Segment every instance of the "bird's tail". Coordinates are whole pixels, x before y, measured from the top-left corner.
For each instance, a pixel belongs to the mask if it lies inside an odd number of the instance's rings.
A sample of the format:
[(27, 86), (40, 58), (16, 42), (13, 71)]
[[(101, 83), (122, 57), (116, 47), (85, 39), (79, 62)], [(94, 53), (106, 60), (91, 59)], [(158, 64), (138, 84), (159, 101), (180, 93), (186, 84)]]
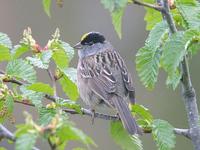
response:
[(129, 134), (133, 135), (134, 134), (142, 134), (142, 132), (138, 125), (137, 126), (136, 122), (129, 109), (127, 102), (124, 100), (119, 96), (113, 96), (112, 99), (112, 101), (119, 114), (119, 116), (122, 122), (124, 127), (129, 133)]

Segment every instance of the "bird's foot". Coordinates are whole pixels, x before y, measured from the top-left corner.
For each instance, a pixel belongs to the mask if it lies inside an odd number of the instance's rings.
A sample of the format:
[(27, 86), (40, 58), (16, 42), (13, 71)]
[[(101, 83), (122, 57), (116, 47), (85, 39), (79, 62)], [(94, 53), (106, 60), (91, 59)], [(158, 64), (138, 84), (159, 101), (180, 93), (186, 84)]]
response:
[(93, 126), (94, 123), (95, 115), (95, 110), (93, 109), (91, 109), (92, 114), (91, 118), (92, 116), (91, 120)]
[(115, 116), (117, 117), (117, 120), (120, 120), (120, 117), (118, 113), (117, 112)]

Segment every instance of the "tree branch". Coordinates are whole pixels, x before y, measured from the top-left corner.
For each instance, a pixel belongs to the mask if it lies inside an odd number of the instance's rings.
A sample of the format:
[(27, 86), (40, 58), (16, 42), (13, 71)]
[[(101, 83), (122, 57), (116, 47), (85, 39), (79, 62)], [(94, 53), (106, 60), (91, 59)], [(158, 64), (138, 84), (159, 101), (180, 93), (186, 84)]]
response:
[(184, 136), (189, 139), (191, 139), (190, 132), (190, 130), (188, 129), (184, 129), (174, 128), (174, 132), (175, 134)]
[[(16, 139), (13, 134), (12, 132), (11, 132), (1, 124), (0, 125), (0, 139), (4, 138), (10, 140), (14, 142), (16, 141)], [(34, 147), (33, 146), (33, 150), (40, 150), (38, 148)]]
[[(81, 108), (81, 114), (75, 110), (71, 109), (63, 109), (63, 111), (67, 113), (75, 115), (74, 114), (80, 115), (91, 116), (92, 116), (94, 112), (93, 112), (90, 110), (85, 108)], [(114, 115), (103, 114), (101, 113), (95, 112), (94, 117), (95, 115), (95, 119), (96, 118), (107, 120), (117, 121), (121, 119), (118, 116)], [(189, 139), (191, 139), (189, 132), (189, 129), (184, 129), (174, 128), (174, 133), (178, 135), (181, 135)], [(17, 103), (30, 106), (35, 107), (35, 105), (31, 104), (21, 101), (15, 101), (13, 102)], [(152, 129), (143, 129), (143, 132), (146, 133), (151, 133), (152, 131)], [(54, 102), (56, 99), (55, 97)], [(51, 98), (53, 98), (52, 96)]]
[(0, 125), (0, 139), (5, 138), (7, 139), (15, 142), (15, 138), (13, 134), (6, 128), (1, 124)]
[(132, 0), (133, 3), (137, 5), (146, 7), (151, 8), (153, 9), (161, 12), (163, 9), (164, 8), (158, 5), (154, 5), (149, 3), (142, 2), (137, 0)]
[[(121, 119), (118, 116), (114, 115), (103, 114), (101, 113), (95, 112), (94, 117), (97, 118), (103, 119), (105, 120), (109, 120), (116, 121)], [(190, 135), (189, 129), (184, 129), (174, 128), (174, 133), (178, 135), (181, 135), (185, 137), (190, 139), (191, 138)], [(85, 108), (81, 108), (81, 115), (92, 116), (93, 116), (94, 111), (93, 113), (91, 110)], [(3, 82), (11, 82), (19, 85), (23, 85), (23, 82), (19, 81), (15, 79), (8, 79)], [(80, 113), (75, 110), (71, 109), (63, 109), (64, 112), (71, 114), (76, 114), (80, 115)], [(35, 107), (35, 105), (30, 103), (28, 103), (25, 101), (18, 101), (16, 100), (13, 102), (17, 103), (33, 107)], [(45, 97), (46, 98), (54, 102), (57, 101), (55, 100), (60, 98), (56, 96), (53, 96), (46, 94)], [(151, 129), (145, 130), (147, 129), (143, 129), (143, 132), (146, 133), (151, 133), (152, 131)]]
[[(195, 150), (200, 150), (200, 133), (199, 116), (198, 107), (197, 107), (195, 90), (192, 85), (189, 69), (187, 57), (185, 55), (181, 64), (181, 69), (183, 74), (182, 77), (182, 92), (184, 103), (187, 113), (188, 121), (190, 129), (189, 135), (190, 135), (192, 142), (194, 146)], [(169, 7), (168, 0), (163, 0), (163, 5), (164, 11), (162, 11), (162, 13), (168, 24), (170, 31), (172, 34), (177, 32), (177, 30), (174, 22), (170, 13)]]
[(51, 142), (50, 138), (48, 138), (48, 142), (50, 146), (51, 150), (56, 150), (56, 145)]

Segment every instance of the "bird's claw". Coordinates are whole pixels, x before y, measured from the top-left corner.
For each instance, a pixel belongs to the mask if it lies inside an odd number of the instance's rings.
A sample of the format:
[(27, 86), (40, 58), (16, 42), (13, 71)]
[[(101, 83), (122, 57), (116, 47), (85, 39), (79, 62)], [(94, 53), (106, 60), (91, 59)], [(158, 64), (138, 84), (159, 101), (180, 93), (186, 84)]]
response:
[(94, 124), (95, 114), (95, 110), (93, 108), (91, 111), (92, 113), (92, 117), (91, 115), (92, 119), (91, 122), (92, 120), (92, 126)]

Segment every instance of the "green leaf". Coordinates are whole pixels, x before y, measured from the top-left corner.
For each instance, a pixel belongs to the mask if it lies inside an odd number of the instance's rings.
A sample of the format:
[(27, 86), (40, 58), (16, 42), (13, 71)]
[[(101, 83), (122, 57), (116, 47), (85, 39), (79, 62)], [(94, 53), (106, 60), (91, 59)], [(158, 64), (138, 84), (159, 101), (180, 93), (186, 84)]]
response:
[(67, 99), (68, 100), (60, 98), (58, 99), (56, 99), (56, 105), (60, 107), (64, 107), (70, 109), (72, 109), (77, 110), (75, 111), (81, 114), (82, 113), (81, 108), (81, 106), (74, 101), (69, 100)]
[(151, 124), (153, 120), (153, 116), (152, 115), (147, 108), (142, 105), (137, 104), (133, 104), (135, 105), (132, 105), (132, 109), (130, 109), (138, 115), (138, 116), (146, 121), (150, 124)]
[(8, 35), (1, 32), (0, 33), (0, 61), (3, 61), (10, 60), (10, 50), (8, 50), (12, 48), (12, 44), (10, 38), (7, 36)]
[(124, 9), (119, 9), (115, 11), (114, 10), (111, 14), (112, 20), (112, 22), (114, 26), (115, 30), (117, 33), (120, 39), (122, 37), (121, 33), (122, 27), (121, 28), (122, 21), (122, 17), (124, 13)]
[(17, 138), (23, 135), (24, 133), (25, 135), (28, 131), (33, 130), (33, 126), (30, 124), (17, 124), (16, 127), (17, 129), (15, 133), (15, 137)]
[(110, 11), (112, 19), (112, 22), (114, 26), (115, 30), (117, 33), (120, 39), (121, 37), (121, 26), (122, 18), (124, 11), (126, 4), (127, 6), (128, 0), (101, 0), (101, 2), (104, 6), (104, 7)]
[(147, 39), (146, 38), (145, 45), (146, 45), (156, 50), (156, 49), (160, 47), (163, 42), (164, 37), (168, 32), (168, 26), (166, 22), (164, 21), (157, 23), (150, 32)]
[(20, 91), (22, 92), (22, 96), (29, 100), (37, 107), (41, 107), (42, 105), (42, 100), (44, 96), (44, 93), (37, 92), (30, 90), (28, 90), (26, 86), (20, 86)]
[(50, 61), (51, 58), (53, 54), (52, 51), (42, 51), (44, 52), (40, 53), (34, 57), (28, 57), (26, 58), (30, 63), (31, 64), (39, 68), (44, 69), (48, 69)]
[(189, 48), (188, 47), (188, 51), (192, 53), (193, 55), (197, 54), (200, 49), (200, 41), (196, 42), (195, 40), (193, 41), (192, 42)]
[(174, 90), (178, 85), (180, 81), (182, 74), (178, 69), (180, 63), (183, 59), (183, 58), (188, 52), (188, 51), (193, 53), (193, 54), (199, 50), (200, 48), (195, 46), (198, 45), (198, 44), (200, 40), (200, 33), (198, 29), (190, 29), (183, 32), (179, 32), (171, 36), (168, 40), (163, 47), (162, 62), (163, 68), (167, 71), (168, 75), (166, 83), (169, 87), (170, 84)]
[(7, 95), (6, 98), (5, 105), (7, 108), (9, 113), (12, 113), (14, 108), (14, 100), (12, 96), (11, 95)]
[(92, 139), (85, 134), (80, 130), (76, 128), (69, 124), (65, 124), (67, 123), (63, 124), (64, 125), (60, 127), (57, 131), (57, 135), (60, 137), (61, 141), (76, 140), (83, 142), (85, 145), (89, 146), (89, 144), (91, 144), (95, 146), (96, 146), (96, 145)]
[(3, 46), (8, 48), (11, 49), (12, 47), (12, 43), (10, 39), (7, 34), (0, 32), (0, 45), (4, 45)]
[(28, 90), (32, 90), (38, 92), (40, 92), (48, 94), (53, 95), (54, 91), (52, 87), (48, 84), (43, 83), (39, 82), (35, 82), (37, 83), (34, 83), (28, 86), (27, 87)]
[(15, 45), (13, 49), (11, 51), (12, 59), (17, 59), (18, 58), (26, 52), (29, 51), (29, 47), (27, 45), (23, 44), (19, 45)]
[(56, 64), (59, 68), (63, 68), (62, 69), (67, 67), (69, 62), (69, 59), (65, 52), (65, 51), (61, 46), (60, 44), (53, 44), (52, 48), (53, 50), (53, 58)]
[(185, 44), (185, 49), (186, 49), (193, 54), (196, 54), (200, 49), (200, 29), (188, 29), (190, 30), (186, 30), (184, 34), (184, 37), (183, 37), (186, 42), (187, 40), (186, 46)]
[(68, 69), (64, 69), (60, 70), (63, 72), (63, 77), (59, 79), (59, 81), (61, 85), (63, 90), (68, 97), (72, 100), (77, 100), (77, 99), (79, 96), (78, 89), (76, 83), (77, 73), (76, 69), (72, 68), (66, 68)]
[(67, 43), (63, 41), (60, 41), (63, 48), (69, 59), (70, 62), (71, 60), (74, 56), (74, 49)]
[(111, 12), (112, 12), (120, 8), (123, 8), (127, 5), (128, 1), (129, 0), (101, 0), (101, 3), (105, 6), (103, 7), (107, 9)]
[(0, 98), (0, 123), (4, 122), (6, 119), (12, 116), (13, 109), (14, 105), (14, 101), (12, 96), (10, 95), (6, 95)]
[(25, 61), (21, 59), (15, 59), (17, 60), (13, 60), (8, 63), (6, 69), (6, 74), (11, 76), (14, 77), (22, 79), (30, 83), (32, 83), (36, 82), (36, 73), (33, 67)]
[(51, 108), (46, 108), (42, 107), (40, 108), (39, 109), (39, 124), (44, 125), (42, 126), (48, 125), (55, 116), (56, 114), (56, 110)]
[(153, 126), (152, 131), (153, 137), (156, 142), (157, 146), (159, 149), (160, 150), (169, 150), (175, 147), (176, 140), (175, 137), (173, 130), (173, 126), (172, 126), (166, 121), (157, 119), (153, 121)]
[(5, 45), (0, 44), (0, 61), (3, 61), (10, 60), (11, 56), (10, 58), (10, 53), (9, 48), (4, 46)]
[(74, 127), (72, 127), (71, 126), (70, 131), (73, 132), (74, 137), (75, 135), (74, 140), (79, 140), (83, 142), (84, 144), (89, 145), (87, 144), (91, 144), (95, 146), (96, 146), (96, 145), (92, 139), (85, 134), (80, 130)]
[(136, 135), (132, 135), (132, 136), (128, 134), (128, 133), (123, 127), (120, 121), (112, 121), (111, 124), (111, 135), (115, 142), (124, 150), (141, 150), (143, 149), (141, 141)]
[(50, 17), (51, 17), (50, 10), (51, 4), (51, 0), (43, 0), (43, 8), (46, 14)]
[(200, 19), (199, 15), (200, 9), (200, 3), (197, 1), (185, 1), (179, 0), (176, 2), (176, 6), (184, 20), (187, 22), (188, 28), (200, 27)]
[(157, 77), (159, 72), (160, 59), (161, 53), (159, 49), (155, 50), (150, 47), (145, 46), (140, 49), (139, 50), (136, 55), (136, 69), (141, 80), (144, 86), (150, 89), (152, 89), (157, 81)]
[(17, 138), (15, 146), (15, 150), (32, 150), (36, 142), (36, 140), (38, 136), (39, 135), (31, 133), (27, 133), (25, 134), (24, 134)]
[(162, 45), (164, 37), (168, 31), (168, 27), (166, 23), (167, 22), (162, 21), (162, 22), (156, 24), (152, 30), (151, 30), (143, 48), (139, 49), (139, 50), (136, 55), (136, 68), (138, 72), (140, 79), (146, 88), (152, 89), (157, 81), (157, 78), (159, 69), (161, 52), (160, 46)]
[(160, 12), (157, 11), (150, 8), (145, 8), (146, 12), (144, 19), (146, 22), (146, 30), (151, 30), (157, 23), (162, 21), (162, 17)]
[(177, 68), (177, 70), (171, 74), (168, 74), (168, 76), (166, 82), (167, 86), (172, 86), (172, 87), (174, 91), (180, 82), (182, 76), (182, 72), (181, 74), (180, 72)]
[(171, 74), (176, 71), (180, 63), (183, 59), (184, 56), (187, 52), (185, 48), (185, 46), (186, 42), (183, 40), (183, 36), (184, 36), (183, 32), (178, 32), (174, 34), (168, 39), (163, 47), (163, 51), (161, 60), (162, 62), (162, 67), (170, 74)]

